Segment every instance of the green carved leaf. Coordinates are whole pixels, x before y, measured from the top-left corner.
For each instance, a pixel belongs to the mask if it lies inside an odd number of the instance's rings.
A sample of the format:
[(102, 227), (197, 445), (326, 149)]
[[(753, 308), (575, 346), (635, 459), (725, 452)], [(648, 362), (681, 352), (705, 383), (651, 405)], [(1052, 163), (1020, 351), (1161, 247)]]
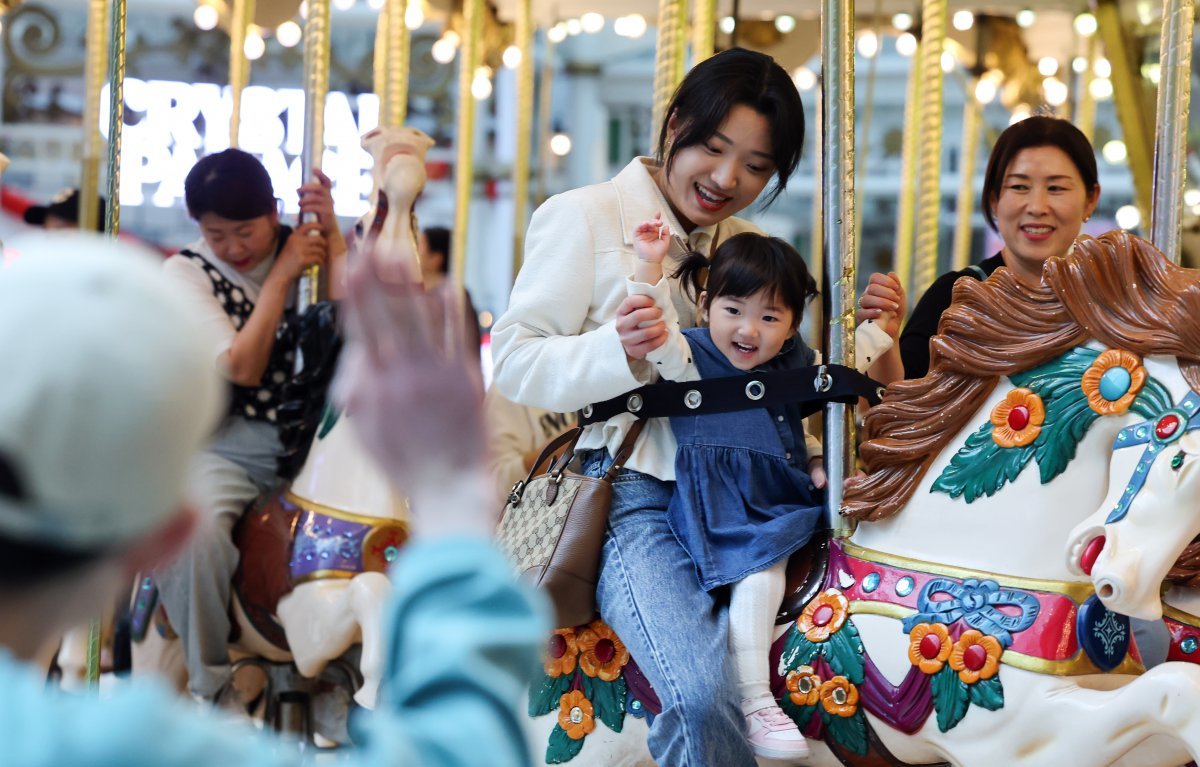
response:
[(822, 715), (826, 728), (826, 737), (831, 738), (845, 748), (859, 755), (864, 756), (868, 753), (868, 742), (865, 718), (860, 707), (853, 716), (845, 718), (830, 714), (822, 709)]
[(549, 738), (546, 754), (546, 763), (551, 764), (559, 764), (567, 762), (577, 756), (582, 748), (586, 736), (577, 740), (569, 737), (561, 725), (556, 724)]
[(839, 631), (831, 636), (827, 643), (825, 654), (826, 659), (836, 675), (844, 676), (857, 686), (862, 684), (864, 679), (864, 671), (863, 648), (859, 634), (853, 622), (848, 619)]
[(1148, 419), (1155, 418), (1173, 407), (1173, 401), (1169, 392), (1162, 384), (1152, 377), (1148, 377), (1141, 391), (1131, 405), (1130, 410)]
[(968, 504), (981, 497), (993, 495), (1007, 483), (1013, 481), (1032, 457), (1036, 443), (1026, 447), (1003, 448), (996, 444), (992, 436), (992, 426), (990, 421), (970, 435), (932, 486), (930, 492), (944, 492), (954, 499), (963, 495)]
[(948, 664), (932, 677), (933, 702), (937, 715), (938, 727), (941, 732), (946, 732), (956, 726), (966, 714), (969, 703), (969, 693), (967, 687), (959, 678), (957, 673)]
[(600, 681), (588, 676), (580, 671), (576, 673), (582, 681), (581, 687), (584, 695), (588, 700), (594, 700), (594, 687), (595, 683)]
[(612, 682), (608, 682), (601, 679), (595, 679), (592, 686), (594, 694), (589, 698), (593, 705), (595, 717), (601, 721), (611, 730), (615, 732), (621, 732), (625, 715), (626, 695), (627, 691), (626, 684), (623, 677), (619, 676)]
[(781, 654), (779, 665), (780, 674), (785, 677), (787, 672), (805, 665), (810, 665), (820, 652), (821, 646), (808, 640), (798, 629), (794, 622), (788, 629), (788, 635), (783, 652)]
[(781, 708), (796, 724), (801, 730), (805, 729), (816, 712), (820, 705), (806, 706), (798, 706), (791, 701), (790, 694), (785, 691), (784, 695), (779, 700), (779, 704)]
[(566, 694), (570, 687), (571, 679), (571, 674), (565, 674), (556, 678), (544, 676), (540, 685), (531, 688), (528, 712), (531, 717), (539, 717), (558, 709), (561, 697)]
[(1039, 466), (1041, 483), (1046, 484), (1063, 471), (1074, 457), (1079, 443), (1099, 416), (1089, 405), (1081, 384), (1083, 375), (1099, 355), (1096, 351), (1080, 347), (1069, 351), (1054, 360), (1025, 372), (1013, 374), (1010, 379), (1014, 385), (1032, 390), (1041, 398), (1045, 407), (1045, 419), (1040, 434), (1033, 444), (1035, 456)]
[(979, 681), (969, 686), (969, 695), (971, 704), (993, 711), (1003, 708), (1004, 704), (1004, 694), (999, 674), (989, 679)]
[(318, 439), (324, 439), (336, 424), (340, 415), (340, 410), (332, 404), (332, 401), (327, 401), (323, 409), (321, 420), (318, 427)]

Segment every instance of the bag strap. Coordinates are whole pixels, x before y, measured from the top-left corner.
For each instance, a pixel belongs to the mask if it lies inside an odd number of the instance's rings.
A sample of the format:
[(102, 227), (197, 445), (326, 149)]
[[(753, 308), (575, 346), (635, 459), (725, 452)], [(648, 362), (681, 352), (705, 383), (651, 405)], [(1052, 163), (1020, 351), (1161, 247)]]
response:
[(802, 416), (807, 416), (819, 410), (828, 402), (856, 403), (859, 397), (866, 398), (871, 405), (878, 404), (883, 388), (879, 383), (851, 368), (831, 364), (810, 366), (793, 370), (749, 373), (745, 375), (713, 378), (687, 382), (662, 382), (646, 385), (624, 395), (585, 407), (579, 414), (579, 424), (584, 425), (601, 422), (623, 413), (632, 413), (640, 419), (730, 412), (800, 403)]
[(639, 418), (630, 428), (618, 449), (613, 462), (603, 477), (605, 481), (612, 482), (631, 454), (636, 442), (644, 428), (646, 422)]

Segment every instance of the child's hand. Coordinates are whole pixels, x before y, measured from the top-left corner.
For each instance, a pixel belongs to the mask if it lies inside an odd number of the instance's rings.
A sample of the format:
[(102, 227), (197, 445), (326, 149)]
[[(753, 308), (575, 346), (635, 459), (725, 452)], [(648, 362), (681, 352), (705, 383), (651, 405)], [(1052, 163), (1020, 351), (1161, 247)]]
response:
[(906, 299), (904, 289), (895, 272), (886, 274), (880, 273), (872, 273), (867, 287), (859, 301), (859, 308), (856, 314), (856, 323), (862, 323), (868, 320), (875, 320), (894, 339), (898, 338), (902, 319), (905, 314)]
[(824, 467), (823, 458), (818, 456), (810, 459), (808, 466), (810, 476), (814, 486), (818, 489), (824, 489), (828, 483), (828, 478)]
[(656, 213), (655, 218), (641, 223), (634, 232), (634, 248), (639, 260), (659, 264), (663, 261), (669, 248), (669, 228), (661, 219), (661, 213)]

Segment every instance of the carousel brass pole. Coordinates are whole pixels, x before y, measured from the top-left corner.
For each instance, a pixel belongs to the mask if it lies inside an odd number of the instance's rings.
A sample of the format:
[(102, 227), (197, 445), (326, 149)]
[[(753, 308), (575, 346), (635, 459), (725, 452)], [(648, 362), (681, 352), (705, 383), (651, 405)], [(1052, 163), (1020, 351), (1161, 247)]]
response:
[(521, 58), (516, 70), (517, 108), (516, 147), (513, 172), (514, 206), (514, 237), (512, 257), (512, 277), (514, 281), (520, 269), (523, 257), (524, 235), (527, 226), (531, 156), (533, 137), (534, 61), (532, 0), (519, 0), (517, 11), (514, 43), (521, 52)]
[(456, 158), (455, 177), (456, 199), (452, 249), (453, 255), (453, 281), (460, 295), (463, 288), (467, 255), (469, 208), (472, 196), (474, 171), (473, 160), (473, 142), (475, 129), (476, 103), (472, 90), (474, 75), (480, 59), (479, 50), (482, 33), (482, 20), (484, 9), (482, 0), (464, 0), (463, 8), (464, 16), (458, 89), (459, 110), (456, 131)]
[[(856, 175), (856, 207), (860, 212), (865, 206), (867, 169), (870, 151), (870, 138), (875, 102), (875, 88), (882, 45), (880, 33), (882, 6), (882, 0), (875, 1), (870, 32), (876, 35), (876, 39), (880, 41), (878, 50), (870, 59), (868, 66), (867, 83), (863, 109), (862, 130), (859, 138), (860, 142), (855, 169)], [(855, 224), (856, 261), (861, 262), (861, 248), (863, 224), (863, 215), (857, 215)]]
[(916, 155), (918, 146), (920, 113), (921, 84), (920, 71), (920, 43), (913, 55), (908, 80), (904, 110), (901, 157), (900, 190), (897, 208), (894, 267), (900, 282), (906, 292), (913, 292), (913, 253), (916, 209), (917, 173)]
[[(329, 87), (330, 47), (330, 23), (331, 13), (330, 0), (308, 0), (308, 13), (304, 30), (304, 78), (305, 88), (304, 139), (301, 158), (302, 180), (306, 182), (315, 179), (315, 172), (321, 168), (324, 148), (324, 116), (326, 96)], [(320, 270), (315, 266), (306, 270), (298, 282), (297, 311), (302, 314), (318, 301)]]
[(952, 269), (957, 270), (965, 269), (971, 261), (972, 221), (975, 203), (974, 190), (982, 107), (974, 96), (974, 86), (977, 80), (971, 79), (967, 84), (963, 111), (962, 148), (960, 168), (961, 177), (956, 206), (957, 219), (953, 243)]
[(372, 63), (372, 89), (379, 102), (380, 125), (386, 124), (388, 88), (387, 70), (388, 44), (388, 22), (389, 6), (385, 3), (380, 9), (376, 24), (374, 43), (374, 53)]
[(691, 46), (692, 50), (692, 67), (713, 55), (715, 48), (715, 24), (716, 0), (694, 0), (693, 8)]
[[(821, 21), (823, 62), (822, 71), (823, 114), (822, 129), (825, 146), (822, 158), (822, 204), (824, 211), (824, 241), (825, 281), (827, 285), (825, 359), (834, 364), (854, 366), (854, 310), (856, 282), (854, 159), (855, 152), (854, 19), (852, 0), (823, 0)], [(843, 403), (828, 403), (825, 410), (824, 441), (828, 479), (826, 515), (833, 537), (848, 537), (853, 531), (853, 524), (840, 513), (843, 481), (854, 467), (853, 410)]]
[(79, 204), (79, 226), (82, 231), (95, 232), (98, 227), (98, 202), (99, 170), (102, 140), (99, 124), (101, 89), (107, 73), (106, 53), (108, 28), (106, 24), (107, 0), (90, 0), (88, 7), (88, 16), (85, 49), (85, 95), (83, 113), (82, 165)]
[(1153, 181), (1153, 206), (1151, 210), (1150, 240), (1173, 262), (1179, 263), (1181, 255), (1183, 192), (1186, 181), (1187, 127), (1189, 110), (1194, 12), (1194, 0), (1165, 0), (1160, 49), (1161, 75), (1158, 88), (1156, 136)]
[[(410, 56), (410, 35), (405, 20), (408, 4), (407, 0), (388, 0), (379, 16), (378, 26), (384, 36), (383, 50), (377, 44), (375, 56), (377, 77), (382, 70), (383, 87), (376, 83), (376, 90), (381, 99), (380, 124), (386, 127), (399, 127), (403, 125), (406, 117)], [(378, 60), (382, 54), (384, 60), (381, 66)]]
[(675, 54), (673, 80), (676, 86), (681, 82), (687, 71), (687, 59), (689, 39), (688, 18), (687, 14), (688, 6), (688, 0), (677, 0), (677, 42)]
[(232, 11), (230, 22), (229, 80), (232, 102), (229, 130), (230, 134), (230, 146), (236, 148), (239, 144), (240, 109), (242, 93), (249, 80), (250, 63), (245, 53), (245, 42), (248, 30), (255, 14), (255, 0), (232, 0)]
[(1133, 177), (1136, 202), (1144, 221), (1150, 218), (1153, 180), (1152, 165), (1152, 140), (1153, 126), (1148, 124), (1146, 117), (1147, 112), (1139, 67), (1129, 51), (1123, 29), (1117, 0), (1094, 0), (1094, 11), (1107, 57), (1111, 64), (1113, 93), (1127, 151), (1128, 163)]
[(1087, 39), (1085, 56), (1087, 64), (1085, 71), (1079, 77), (1074, 123), (1091, 143), (1094, 139), (1096, 108), (1096, 101), (1091, 92), (1091, 83), (1095, 79), (1094, 64), (1096, 59), (1097, 45), (1095, 35)]
[(680, 41), (679, 28), (681, 24), (679, 0), (660, 0), (657, 33), (654, 84), (654, 92), (652, 110), (650, 146), (655, 146), (658, 139), (658, 132), (665, 118), (665, 110), (678, 83), (677, 78)]
[(946, 17), (946, 0), (924, 0), (922, 14), (922, 42), (920, 48), (920, 71), (922, 94), (918, 151), (915, 156), (918, 164), (918, 189), (916, 244), (916, 280), (913, 293), (921, 292), (932, 283), (936, 276), (938, 264), (939, 226), (941, 202), (941, 135), (943, 115), (943, 75), (941, 59), (944, 46)]

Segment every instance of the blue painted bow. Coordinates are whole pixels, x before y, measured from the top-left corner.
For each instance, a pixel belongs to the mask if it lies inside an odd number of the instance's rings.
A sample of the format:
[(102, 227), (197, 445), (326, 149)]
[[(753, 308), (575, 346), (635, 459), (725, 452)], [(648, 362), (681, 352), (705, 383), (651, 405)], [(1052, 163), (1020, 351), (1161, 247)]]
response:
[[(996, 637), (1005, 648), (1012, 642), (1012, 634), (1026, 630), (1033, 625), (1041, 608), (1035, 597), (1028, 593), (1010, 589), (1001, 589), (994, 580), (966, 579), (960, 583), (947, 578), (937, 578), (927, 582), (918, 597), (918, 612), (902, 621), (904, 630), (909, 633), (916, 624), (925, 622), (949, 625), (961, 619), (969, 626)], [(1019, 615), (1010, 615), (997, 608), (1010, 607), (1020, 610)], [(943, 594), (950, 598), (933, 600), (934, 594)]]

